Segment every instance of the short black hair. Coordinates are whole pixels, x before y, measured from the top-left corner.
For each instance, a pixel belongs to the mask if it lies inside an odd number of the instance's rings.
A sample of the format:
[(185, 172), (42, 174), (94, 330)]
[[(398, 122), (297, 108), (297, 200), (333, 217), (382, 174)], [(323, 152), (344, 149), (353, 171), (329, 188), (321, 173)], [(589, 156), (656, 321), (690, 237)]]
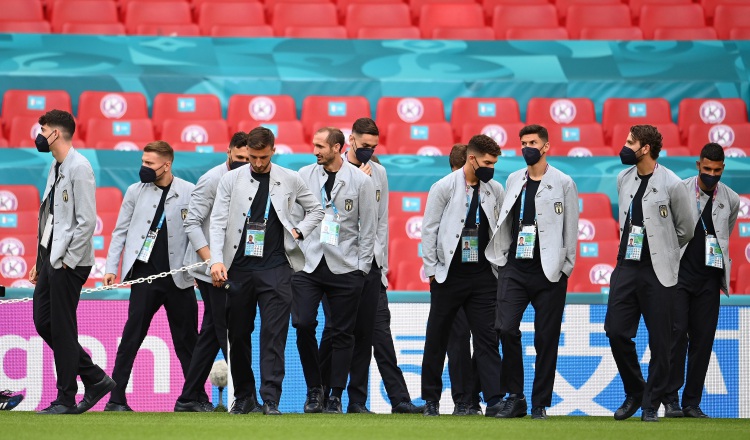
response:
[(635, 125), (630, 127), (630, 132), (634, 140), (639, 141), (642, 147), (646, 145), (650, 145), (650, 156), (654, 159), (658, 159), (662, 146), (663, 138), (655, 126), (649, 125)]
[(58, 129), (62, 134), (64, 140), (71, 141), (75, 132), (76, 124), (72, 114), (63, 110), (53, 109), (39, 117), (38, 122), (41, 125), (47, 125), (51, 128)]
[(526, 135), (533, 134), (537, 134), (543, 143), (547, 143), (549, 140), (548, 130), (543, 126), (536, 124), (528, 125), (523, 127), (519, 132), (519, 139)]
[(455, 144), (452, 148), (449, 157), (449, 161), (452, 171), (462, 167), (465, 163), (467, 158), (467, 144)]
[(320, 133), (327, 132), (326, 142), (332, 149), (335, 144), (339, 144), (340, 150), (344, 147), (345, 143), (345, 138), (343, 133), (340, 129), (333, 127), (322, 127), (315, 133)]
[(234, 133), (230, 141), (229, 146), (230, 149), (237, 147), (248, 147), (248, 134), (244, 132), (240, 131), (235, 133)]
[(483, 134), (479, 134), (472, 137), (467, 145), (467, 155), (479, 153), (483, 155), (485, 154), (489, 154), (496, 157), (501, 155), (501, 149), (495, 140), (488, 136)]
[(374, 120), (370, 118), (364, 117), (366, 118), (360, 118), (355, 121), (352, 127), (352, 133), (359, 135), (369, 134), (370, 135), (379, 136), (379, 130)]
[(705, 158), (711, 161), (724, 162), (725, 158), (724, 148), (718, 143), (708, 143), (701, 149), (699, 161)]
[(247, 135), (247, 146), (254, 150), (261, 150), (268, 147), (274, 148), (275, 138), (273, 132), (269, 129), (265, 127), (260, 126), (252, 129)]

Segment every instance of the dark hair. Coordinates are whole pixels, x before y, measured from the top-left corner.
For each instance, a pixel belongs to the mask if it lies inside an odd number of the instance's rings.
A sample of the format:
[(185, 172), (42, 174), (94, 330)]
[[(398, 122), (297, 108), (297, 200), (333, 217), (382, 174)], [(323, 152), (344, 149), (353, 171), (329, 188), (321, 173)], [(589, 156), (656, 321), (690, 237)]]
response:
[(261, 150), (267, 147), (274, 148), (275, 138), (273, 132), (269, 129), (265, 127), (260, 126), (252, 129), (247, 135), (247, 146), (254, 150)]
[(378, 164), (382, 164), (381, 163), (379, 159), (376, 155), (372, 155), (374, 156), (371, 156), (370, 160)]
[(467, 155), (473, 153), (489, 154), (496, 157), (501, 155), (501, 149), (496, 142), (490, 137), (484, 134), (480, 134), (472, 137), (467, 145)]
[(170, 145), (166, 142), (160, 140), (151, 142), (146, 145), (143, 150), (145, 152), (151, 152), (155, 153), (161, 157), (167, 159), (171, 162), (175, 161), (174, 160), (174, 151)]
[(379, 130), (374, 120), (370, 118), (358, 118), (354, 123), (352, 127), (352, 133), (359, 135), (367, 134), (377, 136), (379, 136)]
[(523, 127), (519, 132), (519, 139), (526, 135), (533, 134), (537, 134), (544, 144), (549, 141), (549, 137), (547, 129), (543, 126), (535, 124), (532, 125), (528, 125)]
[(662, 136), (657, 129), (657, 128), (651, 125), (635, 125), (629, 129), (632, 136), (635, 141), (639, 141), (642, 147), (646, 145), (650, 145), (650, 156), (654, 159), (658, 159), (662, 146)]
[(700, 153), (700, 159), (706, 158), (711, 161), (724, 162), (725, 158), (724, 148), (719, 143), (707, 143), (702, 149)]
[(327, 132), (326, 143), (328, 143), (331, 148), (336, 144), (340, 144), (340, 149), (344, 147), (345, 142), (345, 138), (342, 131), (340, 129), (333, 127), (322, 127), (315, 133), (320, 133)]
[(63, 110), (53, 109), (39, 117), (38, 122), (41, 125), (47, 125), (51, 128), (59, 129), (62, 134), (63, 139), (70, 142), (75, 132), (76, 124), (72, 115), (68, 112)]
[(455, 144), (452, 148), (449, 157), (449, 161), (451, 169), (455, 170), (462, 167), (465, 164), (467, 156), (467, 144)]
[(230, 141), (229, 146), (230, 149), (237, 147), (248, 147), (248, 134), (244, 132), (240, 131), (235, 133), (234, 133)]

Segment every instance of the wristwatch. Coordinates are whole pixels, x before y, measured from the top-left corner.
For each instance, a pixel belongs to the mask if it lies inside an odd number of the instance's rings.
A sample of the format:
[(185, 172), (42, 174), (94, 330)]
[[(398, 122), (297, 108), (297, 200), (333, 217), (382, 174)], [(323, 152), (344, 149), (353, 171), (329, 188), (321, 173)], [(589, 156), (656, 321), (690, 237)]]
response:
[(304, 238), (302, 233), (297, 227), (291, 229), (298, 235), (298, 239), (301, 240), (305, 239)]

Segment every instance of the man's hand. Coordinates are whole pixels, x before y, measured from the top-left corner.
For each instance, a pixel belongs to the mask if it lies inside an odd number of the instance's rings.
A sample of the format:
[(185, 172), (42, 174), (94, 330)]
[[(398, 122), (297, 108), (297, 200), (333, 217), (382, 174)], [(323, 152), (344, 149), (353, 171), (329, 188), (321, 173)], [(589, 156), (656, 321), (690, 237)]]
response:
[(436, 276), (430, 276), (429, 279), (430, 284), (434, 281), (435, 277)]
[(33, 265), (31, 269), (28, 276), (29, 282), (30, 282), (35, 285), (38, 279), (38, 274), (36, 269), (36, 265)]
[(214, 287), (221, 287), (227, 279), (227, 270), (223, 263), (216, 263), (211, 266), (211, 275)]
[(366, 164), (361, 164), (359, 168), (359, 169), (365, 173), (369, 176), (373, 175), (372, 174), (372, 168), (369, 162)]
[(62, 268), (66, 270), (69, 268), (65, 263), (62, 263)]
[(115, 281), (116, 275), (111, 273), (106, 273), (103, 278), (103, 282), (104, 286), (108, 286), (113, 285)]
[(296, 230), (294, 228), (290, 230), (290, 231), (292, 235), (295, 240), (299, 240), (300, 239), (299, 234), (297, 234)]

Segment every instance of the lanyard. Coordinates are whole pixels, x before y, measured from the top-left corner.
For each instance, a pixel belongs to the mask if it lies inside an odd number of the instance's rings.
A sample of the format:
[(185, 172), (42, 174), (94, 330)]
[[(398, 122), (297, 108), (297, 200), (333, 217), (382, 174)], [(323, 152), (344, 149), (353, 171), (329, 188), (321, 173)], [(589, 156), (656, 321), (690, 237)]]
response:
[(325, 184), (321, 189), (321, 198), (324, 203), (324, 208), (331, 206), (337, 219), (339, 219), (340, 218), (339, 213), (332, 199), (329, 201), (327, 198), (325, 191)]
[[(632, 208), (634, 200), (635, 199), (633, 199), (630, 204), (628, 214), (628, 220), (631, 226), (632, 226)], [(651, 174), (652, 178), (656, 170), (659, 166), (658, 162), (656, 165), (655, 163), (654, 172), (653, 170)], [(646, 194), (645, 190), (644, 192), (644, 196)], [(644, 222), (644, 228), (645, 226), (645, 220)], [(640, 199), (642, 200), (643, 195)]]
[(156, 230), (159, 231), (161, 228), (163, 224), (163, 222), (165, 218), (165, 212), (164, 210), (162, 214)]
[[(467, 206), (467, 210), (466, 217), (468, 217), (470, 211), (471, 205), (472, 196), (470, 196), (470, 188), (472, 188), (468, 183), (465, 176), (465, 172), (464, 171), (465, 186), (466, 192)], [(481, 191), (479, 191), (478, 196), (478, 202), (476, 211), (475, 222), (475, 226), (478, 227), (480, 223), (481, 196)], [(477, 191), (479, 190), (474, 190)]]
[[(705, 234), (708, 235), (707, 228), (704, 221), (702, 217), (702, 212), (700, 208), (700, 193), (701, 191), (698, 184), (697, 178), (695, 183), (696, 193), (696, 203), (698, 214), (702, 224)], [(717, 196), (718, 184), (713, 193), (712, 198), (712, 202), (715, 202), (716, 196)]]
[[(267, 223), (269, 216), (270, 207), (271, 201), (271, 197), (269, 192), (265, 208), (264, 219), (264, 224), (268, 224)], [(251, 206), (248, 210), (247, 216), (247, 220), (248, 224), (250, 222), (251, 214)]]
[[(526, 191), (527, 183), (524, 183), (522, 191), (521, 200), (520, 212), (519, 219), (519, 224), (523, 226), (523, 222), (525, 207), (525, 203)], [(549, 170), (549, 164), (546, 164), (544, 175)], [(528, 183), (529, 176), (526, 170), (525, 179)], [(537, 217), (535, 212), (534, 223), (536, 224)]]

